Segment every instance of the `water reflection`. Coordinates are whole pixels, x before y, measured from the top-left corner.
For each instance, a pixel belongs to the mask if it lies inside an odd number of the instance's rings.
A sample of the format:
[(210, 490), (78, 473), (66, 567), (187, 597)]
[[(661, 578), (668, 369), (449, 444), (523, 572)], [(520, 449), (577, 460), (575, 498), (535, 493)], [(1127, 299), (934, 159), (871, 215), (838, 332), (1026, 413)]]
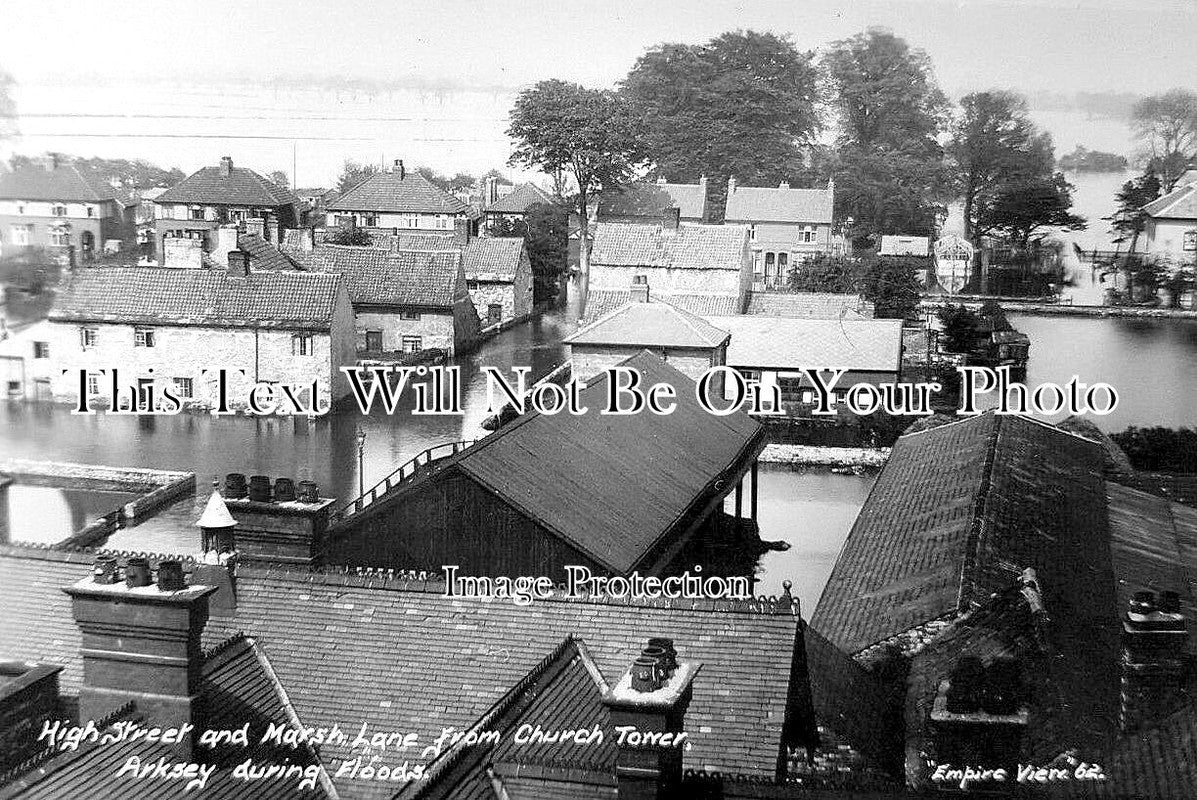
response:
[(71, 489), (14, 483), (7, 486), (0, 486), (0, 542), (28, 542), (49, 544), (61, 541), (97, 519), (120, 508), (137, 496), (133, 493)]

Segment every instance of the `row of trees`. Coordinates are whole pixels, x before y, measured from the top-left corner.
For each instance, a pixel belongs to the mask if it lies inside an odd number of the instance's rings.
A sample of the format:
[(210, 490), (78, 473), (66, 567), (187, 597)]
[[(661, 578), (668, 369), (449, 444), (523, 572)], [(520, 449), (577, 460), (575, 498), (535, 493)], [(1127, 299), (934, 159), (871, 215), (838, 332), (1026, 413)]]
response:
[[(868, 245), (882, 233), (932, 234), (949, 201), (963, 198), (970, 237), (997, 232), (1024, 244), (1044, 226), (1078, 227), (1085, 223), (1070, 213), (1071, 188), (1056, 171), (1051, 139), (1030, 121), (1025, 100), (1012, 92), (992, 91), (969, 94), (955, 108), (938, 87), (928, 55), (885, 29), (874, 29), (831, 44), (820, 54), (798, 50), (786, 36), (750, 31), (728, 32), (704, 44), (662, 44), (643, 54), (616, 90), (590, 89), (562, 80), (543, 81), (521, 93), (511, 113), (512, 164), (571, 178), (582, 221), (595, 193), (618, 187), (641, 175), (688, 182), (707, 175), (714, 207), (721, 210), (728, 176), (734, 176), (744, 185), (824, 186), (829, 177), (836, 180), (836, 216), (855, 243)], [(825, 134), (837, 133), (830, 145)]]

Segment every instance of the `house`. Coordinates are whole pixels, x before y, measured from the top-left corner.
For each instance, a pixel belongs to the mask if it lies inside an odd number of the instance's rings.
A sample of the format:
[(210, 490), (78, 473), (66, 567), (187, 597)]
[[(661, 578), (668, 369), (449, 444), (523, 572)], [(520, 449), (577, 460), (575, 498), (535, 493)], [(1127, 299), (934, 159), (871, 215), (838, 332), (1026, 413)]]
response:
[[(258, 383), (318, 384), (314, 401), (324, 407), (348, 393), (348, 383), (339, 368), (354, 364), (352, 311), (343, 279), (336, 275), (253, 269), (253, 258), (238, 250), (228, 256), (228, 269), (164, 269), (149, 267), (98, 267), (74, 271), (50, 311), (47, 344), (52, 365), (49, 392), (56, 399), (79, 403), (81, 390), (88, 398), (103, 397), (110, 406), (126, 405), (134, 389), (138, 406), (145, 406), (151, 386), (159, 398), (169, 386), (185, 405), (214, 405), (217, 395), (219, 367), (228, 369), (231, 398), (245, 398), (249, 387)], [(112, 399), (113, 369), (120, 371), (119, 391), (131, 394)], [(303, 389), (306, 406), (313, 402), (310, 390)], [(42, 396), (45, 390), (38, 386), (34, 395)]]
[(377, 173), (342, 194), (326, 206), (326, 214), (329, 224), (340, 224), (351, 219), (357, 227), (372, 230), (397, 229), (454, 232), (456, 219), (461, 219), (467, 223), (471, 235), (477, 236), (481, 212), (434, 185), (417, 172), (407, 172), (401, 160), (396, 160), (391, 170)]
[(0, 388), (3, 392), (0, 397), (12, 400), (52, 400), (50, 388), (56, 362), (51, 356), (50, 340), (54, 329), (46, 319), (37, 322), (15, 325), (0, 329)]
[(1143, 211), (1146, 216), (1144, 232), (1137, 237), (1135, 251), (1153, 256), (1168, 257), (1192, 264), (1197, 257), (1197, 177), (1190, 172), (1183, 176), (1172, 191), (1144, 206)]
[(857, 294), (821, 292), (770, 292), (752, 291), (744, 314), (757, 316), (813, 319), (873, 319), (875, 315), (875, 305)]
[(114, 241), (131, 247), (136, 237), (134, 213), (137, 204), (127, 191), (98, 179), (95, 175), (57, 157), (48, 157), (42, 165), (33, 164), (0, 174), (0, 252), (7, 256), (27, 248), (44, 248), (69, 260), (72, 251), (79, 262), (90, 261), (104, 251), (106, 243)]
[(791, 269), (804, 260), (816, 255), (843, 252), (842, 242), (832, 231), (834, 204), (834, 182), (829, 181), (827, 189), (794, 189), (784, 182), (776, 188), (740, 187), (733, 176), (728, 181), (725, 223), (747, 225), (751, 231), (754, 275), (754, 288), (766, 288), (782, 286), (788, 283)]
[(138, 200), (135, 213), (136, 236), (140, 254), (150, 261), (157, 261), (160, 257), (156, 249), (158, 243), (156, 233), (156, 210), (155, 201), (166, 191), (166, 187), (155, 187), (137, 192)]
[(729, 333), (711, 325), (701, 318), (667, 302), (650, 297), (650, 288), (646, 280), (632, 284), (631, 302), (600, 317), (563, 340), (570, 348), (573, 377), (587, 380), (643, 350), (649, 350), (694, 381), (698, 381), (710, 368), (724, 365)]
[[(815, 389), (802, 369), (825, 369), (846, 370), (835, 389), (840, 396), (857, 383), (883, 384), (896, 382), (900, 375), (902, 348), (902, 320), (813, 319), (752, 316), (705, 317), (715, 327), (730, 331), (731, 337), (727, 350), (727, 365), (739, 371), (749, 383), (758, 383), (767, 393), (777, 386), (786, 414), (807, 417), (816, 399)], [(725, 390), (729, 398), (735, 387), (728, 385)], [(849, 413), (841, 408), (839, 414)]]
[(186, 269), (215, 268), (223, 270), (229, 266), (229, 254), (235, 250), (250, 257), (254, 270), (300, 269), (298, 263), (266, 240), (265, 220), (259, 218), (251, 218), (238, 223), (221, 224), (207, 240), (208, 246), (200, 239), (181, 237), (168, 237), (165, 250), (160, 260), (160, 266), (167, 268)]
[(675, 215), (660, 224), (642, 224), (601, 222), (595, 227), (585, 312), (587, 322), (628, 303), (630, 299), (630, 287), (638, 276), (643, 276), (657, 297), (698, 316), (739, 314), (743, 312), (752, 280), (752, 266), (749, 248), (749, 231), (745, 226), (681, 224)]
[[(343, 275), (353, 308), (357, 352), (362, 355), (411, 354), (426, 350), (439, 350), (450, 356), (471, 345), (478, 336), (480, 323), (468, 290), (461, 249), (448, 237), (430, 237), (422, 249), (397, 249), (392, 241), (364, 247), (318, 243), (300, 236), (304, 243), (297, 247), (284, 246), (283, 253), (306, 271)], [(459, 224), (464, 234), (465, 220)]]
[(671, 210), (676, 210), (680, 222), (691, 223), (704, 223), (708, 221), (707, 202), (707, 180), (704, 175), (697, 184), (669, 183), (663, 176), (653, 183), (637, 183), (603, 193), (598, 206), (598, 220), (610, 222), (659, 223)]
[(278, 245), (283, 229), (297, 227), (304, 223), (298, 198), (288, 190), (247, 168), (234, 166), (232, 158), (225, 155), (218, 166), (202, 168), (155, 199), (155, 223), (158, 242), (157, 253), (166, 253), (166, 238), (192, 238), (201, 241), (205, 249), (211, 248), (215, 230), (222, 224), (236, 224), (252, 219), (263, 219), (264, 237), (269, 243)]
[[(606, 405), (607, 376), (596, 379), (578, 393), (587, 414), (542, 414), (532, 410), (474, 444), (397, 483), (388, 492), (362, 506), (353, 504), (328, 533), (328, 562), (438, 570), (442, 564), (459, 564), (463, 575), (545, 575), (562, 580), (566, 565), (583, 565), (596, 574), (628, 576), (636, 570), (645, 575), (674, 574), (679, 564), (695, 564), (695, 553), (718, 542), (733, 542), (755, 530), (753, 501), (747, 518), (722, 512), (722, 500), (735, 490), (738, 510), (742, 510), (743, 478), (748, 475), (765, 443), (763, 427), (741, 412), (716, 417), (699, 406), (693, 381), (652, 353), (640, 353), (622, 363), (638, 371), (645, 387), (665, 381), (675, 388), (677, 408), (668, 416), (649, 413), (613, 416), (598, 413)], [(562, 487), (575, 487), (567, 504), (561, 501)], [(734, 574), (745, 575), (737, 562)]]
[(544, 190), (530, 182), (511, 187), (509, 192), (500, 195), (497, 180), (492, 177), (486, 179), (483, 186), (482, 209), (485, 216), (485, 223), (488, 228), (501, 220), (522, 220), (532, 206), (540, 204), (557, 204), (557, 199)]
[(315, 213), (322, 213), (327, 204), (337, 197), (338, 191), (336, 188), (327, 189), (318, 187), (309, 187), (307, 188), (298, 188), (293, 191), (295, 195), (301, 202), (306, 204)]
[(477, 237), (469, 239), (464, 251), (464, 266), (469, 294), (483, 327), (514, 323), (526, 319), (532, 314), (534, 285), (530, 257), (523, 237)]

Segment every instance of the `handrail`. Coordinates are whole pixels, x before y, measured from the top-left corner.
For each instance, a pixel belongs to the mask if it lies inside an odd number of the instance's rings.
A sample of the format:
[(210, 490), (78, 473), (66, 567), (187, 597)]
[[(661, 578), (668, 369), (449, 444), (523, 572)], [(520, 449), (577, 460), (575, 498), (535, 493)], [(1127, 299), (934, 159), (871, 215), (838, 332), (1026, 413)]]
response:
[(402, 482), (415, 476), (421, 467), (428, 467), (434, 462), (455, 455), (474, 444), (477, 440), (462, 440), (433, 446), (418, 453), (364, 493), (334, 512), (332, 516), (333, 520), (342, 520), (361, 511), (389, 493)]

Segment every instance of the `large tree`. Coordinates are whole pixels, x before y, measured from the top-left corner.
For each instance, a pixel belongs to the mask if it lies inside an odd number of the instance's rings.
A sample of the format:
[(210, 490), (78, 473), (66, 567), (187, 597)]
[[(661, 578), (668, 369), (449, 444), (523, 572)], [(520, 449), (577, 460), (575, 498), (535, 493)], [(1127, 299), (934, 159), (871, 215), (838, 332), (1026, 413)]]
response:
[(337, 183), (337, 190), (341, 195), (381, 171), (377, 165), (371, 164), (364, 164), (351, 160), (346, 160), (343, 164), (342, 170)]
[(1024, 248), (1045, 228), (1084, 229), (1087, 224), (1086, 220), (1070, 212), (1072, 187), (1060, 172), (1048, 177), (1036, 177), (1005, 185), (993, 201), (990, 217), (993, 231), (1003, 236), (1013, 243)]
[(268, 178), (274, 183), (284, 189), (291, 189), (288, 174), (283, 170), (275, 170), (269, 173)]
[(534, 302), (553, 299), (559, 293), (561, 276), (565, 273), (567, 266), (568, 240), (568, 213), (560, 204), (538, 203), (529, 207), (522, 219), (499, 217), (489, 228), (489, 233), (494, 236), (521, 236), (525, 238), (534, 279)]
[(559, 80), (545, 80), (520, 93), (510, 114), (511, 123), (507, 132), (515, 144), (509, 163), (514, 166), (539, 167), (549, 174), (568, 173), (576, 185), (575, 205), (580, 221), (580, 263), (583, 274), (589, 273), (589, 233), (588, 216), (590, 200), (595, 193), (604, 189), (610, 190), (629, 183), (635, 170), (645, 163), (640, 122), (630, 102), (614, 91), (585, 88), (577, 84)]
[(851, 257), (819, 255), (790, 271), (790, 289), (800, 292), (816, 291), (821, 292), (858, 293), (867, 301), (874, 303), (876, 317), (900, 319), (913, 318), (917, 309), (920, 294), (914, 266), (905, 258), (883, 257), (870, 254), (861, 257)]
[(675, 180), (695, 181), (706, 174), (718, 206), (724, 196), (727, 178), (734, 175), (744, 185), (775, 183), (782, 180), (800, 182), (811, 177), (804, 156), (823, 125), (818, 109), (818, 76), (811, 53), (799, 51), (787, 37), (752, 31), (728, 32), (703, 44), (661, 44), (642, 54), (621, 86), (645, 120), (646, 147), (656, 174)]
[(830, 83), (840, 128), (835, 163), (837, 217), (853, 219), (852, 237), (859, 242), (867, 242), (884, 233), (932, 234), (947, 195), (948, 178), (938, 137), (946, 119), (947, 100), (936, 84), (928, 56), (885, 29), (871, 28), (867, 32), (831, 44), (822, 59)]
[(1137, 238), (1145, 229), (1147, 216), (1143, 210), (1144, 206), (1161, 196), (1162, 188), (1160, 178), (1149, 168), (1144, 174), (1124, 183), (1120, 190), (1116, 195), (1117, 209), (1112, 218), (1111, 227), (1116, 234), (1115, 243), (1120, 244), (1128, 242), (1127, 251), (1133, 253), (1136, 249)]
[(1147, 166), (1159, 176), (1164, 192), (1171, 191), (1197, 153), (1197, 94), (1190, 90), (1177, 88), (1160, 95), (1147, 96), (1136, 103), (1132, 115), (1132, 127), (1136, 136), (1144, 147)]
[(1051, 178), (1053, 173), (1054, 155), (1050, 134), (1039, 131), (1029, 117), (1026, 101), (1021, 95), (1006, 91), (987, 91), (970, 94), (961, 99), (959, 112), (951, 126), (952, 137), (946, 148), (958, 192), (963, 201), (964, 237), (974, 243), (994, 229), (998, 222), (994, 215), (996, 201), (1011, 187), (1032, 180)]

